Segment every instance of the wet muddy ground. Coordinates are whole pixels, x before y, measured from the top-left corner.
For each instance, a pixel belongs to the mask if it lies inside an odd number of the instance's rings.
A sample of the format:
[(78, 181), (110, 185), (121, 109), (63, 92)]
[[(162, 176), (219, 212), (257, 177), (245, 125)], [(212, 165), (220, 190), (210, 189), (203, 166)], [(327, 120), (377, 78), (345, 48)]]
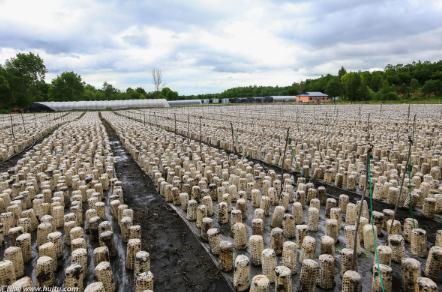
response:
[(105, 122), (115, 159), (115, 165), (116, 175), (122, 183), (124, 193), (125, 203), (134, 210), (134, 223), (142, 226), (142, 249), (150, 252), (151, 264), (151, 270), (154, 276), (154, 287), (156, 291), (231, 291), (230, 286), (199, 241), (180, 217), (158, 193), (151, 179), (143, 172), (132, 158), (125, 151), (112, 128)]

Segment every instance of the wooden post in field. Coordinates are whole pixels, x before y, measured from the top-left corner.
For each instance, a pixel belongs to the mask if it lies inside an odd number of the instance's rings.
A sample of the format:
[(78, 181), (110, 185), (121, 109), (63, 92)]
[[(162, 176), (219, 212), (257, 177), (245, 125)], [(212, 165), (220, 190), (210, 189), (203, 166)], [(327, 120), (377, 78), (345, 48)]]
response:
[(233, 152), (236, 153), (236, 149), (234, 135), (233, 123), (231, 122), (230, 121), (231, 129), (231, 134), (232, 140)]
[(176, 113), (174, 113), (174, 125), (175, 131), (174, 129), (175, 132), (175, 136), (177, 133), (177, 124)]
[(190, 143), (190, 115), (188, 112), (187, 117), (187, 136)]
[(10, 113), (10, 118), (11, 128), (11, 132), (14, 139), (15, 140), (14, 130), (13, 123), (12, 115)]
[(406, 164), (405, 168), (402, 174), (401, 183), (399, 191), (399, 194), (396, 199), (393, 216), (391, 220), (390, 229), (386, 229), (388, 230), (392, 230), (393, 225), (397, 211), (399, 203), (401, 200), (404, 183), (405, 179), (405, 175), (409, 166), (410, 166), (411, 162), (410, 160), (411, 156), (411, 150), (413, 143), (415, 129), (416, 117), (416, 113), (414, 116), (412, 133), (410, 134), (409, 130), (407, 130), (408, 132), (408, 150)]
[(357, 247), (359, 246), (358, 242), (359, 238), (358, 237), (360, 225), (360, 220), (362, 212), (363, 207), (363, 203), (365, 199), (366, 193), (369, 193), (370, 190), (369, 185), (369, 169), (370, 159), (372, 151), (373, 146), (371, 145), (370, 145), (367, 152), (366, 167), (366, 188), (362, 194), (361, 200), (359, 208), (358, 213), (356, 224), (356, 228), (354, 240), (353, 251), (353, 262), (352, 266), (353, 270), (357, 271), (357, 260), (358, 254)]
[(287, 128), (287, 132), (285, 142), (285, 146), (282, 159), (281, 170), (283, 176), (284, 168), (284, 162), (285, 158), (288, 145), (289, 136), (290, 128), (291, 127)]
[(202, 145), (201, 147), (202, 139), (202, 116), (200, 116), (199, 119), (199, 143), (200, 153), (200, 157), (202, 157)]
[(27, 131), (25, 125), (23, 114), (20, 112), (21, 117), (22, 121), (22, 125), (25, 133), (27, 133)]
[(176, 143), (177, 135), (177, 126), (176, 113), (174, 113), (174, 129), (175, 137), (175, 141)]

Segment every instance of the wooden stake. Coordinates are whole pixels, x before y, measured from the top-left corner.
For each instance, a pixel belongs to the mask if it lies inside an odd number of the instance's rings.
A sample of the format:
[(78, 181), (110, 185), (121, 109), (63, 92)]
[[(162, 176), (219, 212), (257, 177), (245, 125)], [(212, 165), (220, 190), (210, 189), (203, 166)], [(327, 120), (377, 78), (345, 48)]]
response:
[[(282, 178), (283, 180), (284, 168), (284, 164), (286, 153), (287, 150), (289, 137), (290, 127), (288, 127), (287, 130), (285, 145), (285, 146), (282, 159), (281, 168), (281, 182), (283, 186)], [(281, 188), (281, 193), (279, 195), (280, 199), (282, 195), (283, 188)]]
[(25, 125), (23, 114), (20, 112), (21, 117), (22, 121), (23, 128), (25, 133), (27, 133), (27, 131)]
[(15, 141), (14, 129), (13, 126), (13, 121), (12, 116), (10, 113), (10, 117), (11, 129), (12, 135)]
[(174, 127), (175, 139), (175, 143), (177, 139), (177, 126), (176, 113), (174, 113)]
[(177, 126), (176, 113), (174, 113), (174, 126), (175, 136), (177, 133)]
[(190, 143), (190, 116), (191, 115), (187, 114), (187, 136)]
[(234, 135), (233, 123), (231, 122), (230, 121), (231, 129), (232, 142), (233, 148), (233, 152), (236, 153), (236, 149)]
[[(357, 260), (358, 254), (357, 250), (358, 244), (358, 239), (360, 220), (362, 212), (363, 206), (363, 201), (364, 203), (366, 193), (370, 191), (368, 187), (367, 187), (363, 193), (362, 194), (361, 200), (360, 202), (359, 211), (356, 223), (356, 228), (353, 249), (353, 268), (356, 272), (357, 268)], [(369, 184), (369, 168), (370, 158), (372, 151), (373, 146), (371, 145), (370, 144), (367, 152), (366, 167), (366, 185), (368, 186)]]
[(202, 149), (201, 145), (202, 139), (202, 116), (200, 116), (199, 119), (199, 143), (200, 153), (200, 157), (202, 157)]
[(408, 136), (408, 150), (406, 164), (405, 169), (402, 174), (401, 183), (400, 187), (399, 194), (396, 200), (395, 205), (393, 216), (391, 220), (390, 229), (391, 232), (393, 225), (400, 200), (401, 200), (404, 183), (405, 179), (405, 175), (409, 166), (411, 155), (411, 150), (413, 143), (415, 127), (416, 117), (416, 113), (414, 116), (413, 123), (413, 127), (412, 134)]

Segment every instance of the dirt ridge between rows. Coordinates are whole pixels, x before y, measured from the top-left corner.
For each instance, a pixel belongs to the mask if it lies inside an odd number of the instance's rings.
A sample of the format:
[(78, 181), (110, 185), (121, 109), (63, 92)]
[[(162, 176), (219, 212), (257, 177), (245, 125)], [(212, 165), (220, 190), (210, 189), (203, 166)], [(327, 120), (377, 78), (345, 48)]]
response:
[(142, 249), (150, 252), (151, 264), (151, 270), (154, 276), (154, 291), (209, 291), (218, 292), (232, 290), (207, 253), (182, 219), (157, 192), (151, 179), (140, 169), (138, 165), (126, 151), (121, 144), (119, 139), (112, 127), (101, 117), (106, 128), (115, 158), (114, 166), (118, 177), (122, 184), (126, 204), (134, 210), (134, 224), (139, 224), (142, 229)]

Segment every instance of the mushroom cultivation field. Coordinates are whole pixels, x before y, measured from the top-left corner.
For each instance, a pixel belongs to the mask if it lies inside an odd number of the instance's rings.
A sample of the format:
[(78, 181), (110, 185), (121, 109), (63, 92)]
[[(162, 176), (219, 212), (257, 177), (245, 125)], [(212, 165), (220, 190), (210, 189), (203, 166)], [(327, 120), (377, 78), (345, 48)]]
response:
[[(80, 291), (411, 291), (442, 291), (442, 105), (290, 105), (284, 104), (171, 108), (58, 114), (59, 123), (55, 120), (39, 142), (20, 141), (24, 146), (19, 147), (9, 137), (0, 177), (0, 285), (23, 289), (27, 287), (62, 287)], [(8, 131), (12, 124), (27, 129), (25, 120), (3, 120), (0, 131)], [(43, 122), (40, 129), (34, 124), (34, 133), (42, 133), (52, 124)], [(14, 165), (10, 162), (13, 155), (17, 155)]]
[(39, 140), (46, 136), (61, 124), (79, 117), (80, 113), (51, 113), (49, 114), (24, 114), (0, 115), (0, 162), (8, 160), (17, 154), (21, 152)]

